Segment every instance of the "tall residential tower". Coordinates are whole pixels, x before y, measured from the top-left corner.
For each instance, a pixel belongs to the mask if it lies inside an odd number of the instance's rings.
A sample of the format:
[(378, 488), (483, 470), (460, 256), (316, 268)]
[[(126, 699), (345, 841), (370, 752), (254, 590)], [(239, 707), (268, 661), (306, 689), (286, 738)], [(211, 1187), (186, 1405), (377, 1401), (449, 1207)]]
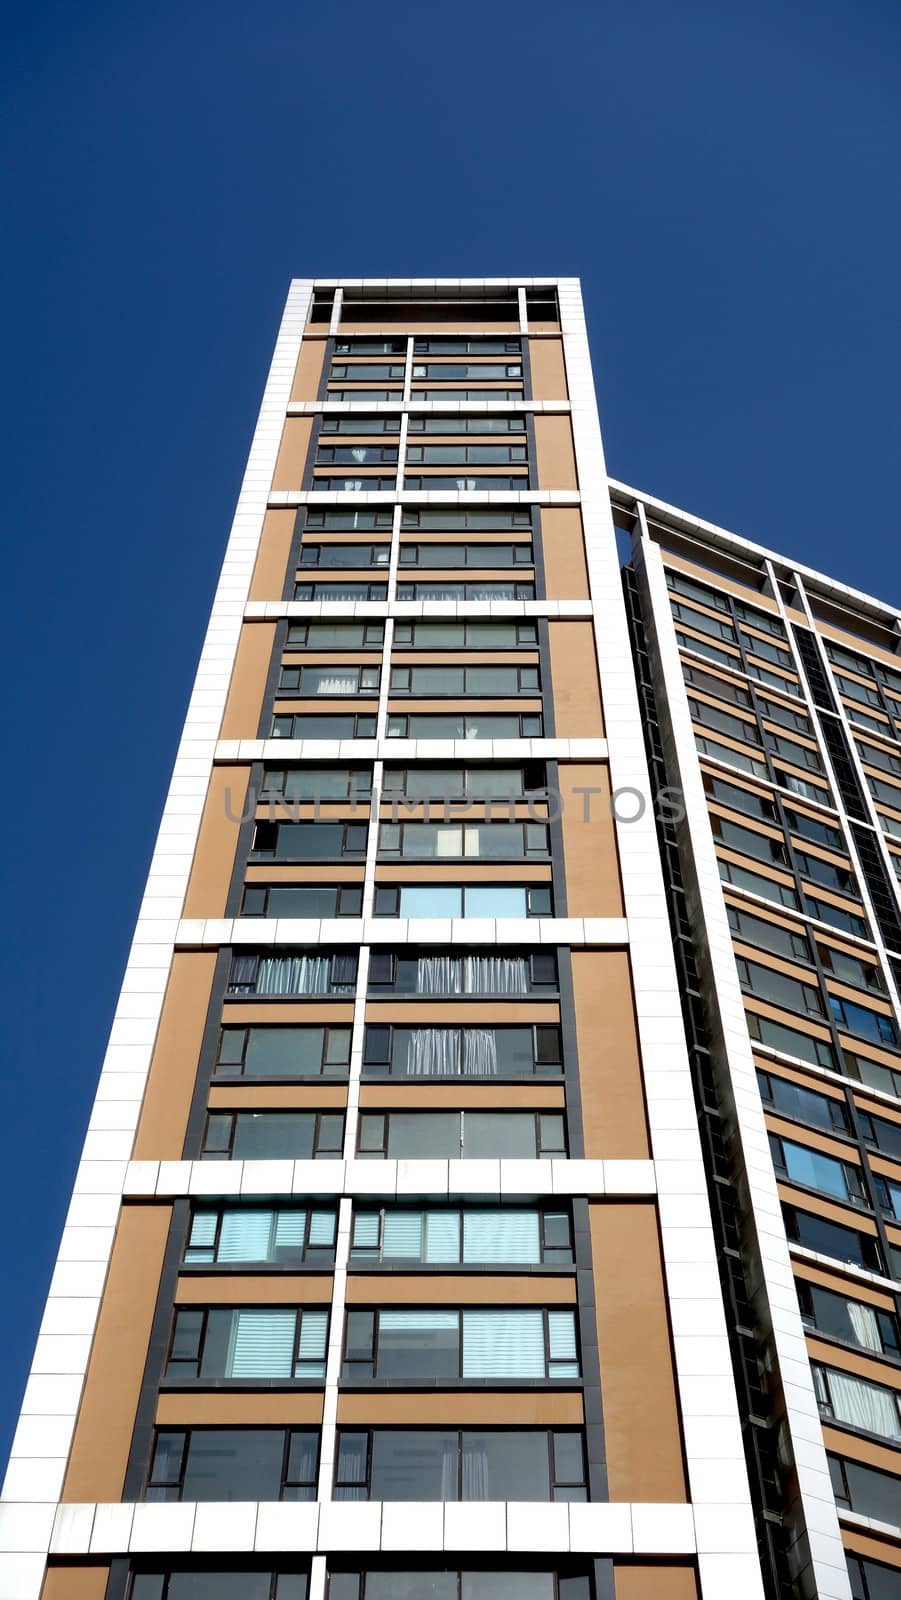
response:
[(0, 1600), (900, 1600), (901, 1573), (901, 620), (890, 608), (606, 477), (579, 286), (573, 279), (294, 281), (288, 295), (0, 1501)]

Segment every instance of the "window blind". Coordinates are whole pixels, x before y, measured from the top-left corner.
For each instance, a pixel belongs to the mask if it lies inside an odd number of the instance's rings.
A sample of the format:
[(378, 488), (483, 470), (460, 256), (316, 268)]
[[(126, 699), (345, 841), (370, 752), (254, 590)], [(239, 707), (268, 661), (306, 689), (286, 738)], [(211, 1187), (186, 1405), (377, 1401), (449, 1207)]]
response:
[(498, 1208), (490, 1210), (464, 1213), (464, 1261), (476, 1263), (539, 1263), (540, 1257), (539, 1215), (537, 1210)]
[(226, 1376), (255, 1378), (274, 1377), (291, 1377), (296, 1321), (295, 1310), (267, 1308), (240, 1310), (234, 1312), (227, 1365)]
[(520, 1310), (466, 1311), (463, 1315), (463, 1375), (470, 1377), (526, 1377), (543, 1378), (546, 1374), (543, 1312), (539, 1309)]

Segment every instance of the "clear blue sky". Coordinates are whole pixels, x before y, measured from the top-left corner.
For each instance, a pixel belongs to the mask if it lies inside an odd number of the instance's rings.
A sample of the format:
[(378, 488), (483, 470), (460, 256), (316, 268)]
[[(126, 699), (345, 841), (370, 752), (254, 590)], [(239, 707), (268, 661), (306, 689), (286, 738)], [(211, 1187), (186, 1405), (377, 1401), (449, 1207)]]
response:
[(581, 274), (611, 473), (899, 604), (901, 555), (888, 476), (898, 442), (901, 14), (896, 0), (572, 0), (395, 4), (140, 0), (124, 5), (34, 3), (8, 7), (0, 58), (7, 155), (3, 176), (3, 464), (8, 802), (5, 987), (5, 1115), (0, 1123), (5, 1275), (17, 1288), (0, 1306), (0, 1454), (6, 1455), (284, 294), (290, 276)]

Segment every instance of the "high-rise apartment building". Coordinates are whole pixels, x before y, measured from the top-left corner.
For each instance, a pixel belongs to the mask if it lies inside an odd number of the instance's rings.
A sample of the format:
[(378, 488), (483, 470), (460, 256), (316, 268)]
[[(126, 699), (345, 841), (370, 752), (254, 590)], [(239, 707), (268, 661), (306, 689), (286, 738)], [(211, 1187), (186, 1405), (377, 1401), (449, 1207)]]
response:
[(0, 1502), (0, 1600), (899, 1600), (901, 1583), (901, 625), (894, 610), (607, 478), (576, 280), (294, 281), (288, 296)]

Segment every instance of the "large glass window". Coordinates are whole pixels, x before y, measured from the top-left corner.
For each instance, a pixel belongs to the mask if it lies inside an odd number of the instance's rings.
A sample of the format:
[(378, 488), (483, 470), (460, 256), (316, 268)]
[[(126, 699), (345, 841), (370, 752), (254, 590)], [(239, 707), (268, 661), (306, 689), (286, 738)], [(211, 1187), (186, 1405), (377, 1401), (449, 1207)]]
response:
[(241, 915), (289, 919), (314, 919), (361, 916), (363, 887), (361, 882), (357, 884), (268, 885), (256, 883), (246, 885), (243, 893)]
[(329, 1313), (326, 1309), (265, 1306), (244, 1307), (180, 1307), (176, 1310), (166, 1372), (167, 1378), (180, 1380), (241, 1379), (277, 1379), (320, 1382), (324, 1377)]
[(305, 1111), (266, 1111), (262, 1112), (210, 1111), (207, 1117), (201, 1154), (205, 1160), (272, 1159), (338, 1159), (342, 1155), (344, 1118), (342, 1113), (317, 1113)]
[(476, 884), (463, 886), (418, 884), (405, 886), (376, 885), (374, 911), (376, 916), (398, 916), (409, 919), (478, 917), (485, 918), (519, 918), (550, 915), (552, 906), (550, 885), (529, 886)]
[(402, 600), (426, 599), (437, 600), (532, 600), (535, 596), (534, 582), (520, 581), (507, 582), (485, 579), (466, 582), (454, 582), (447, 580), (411, 583), (399, 582), (397, 586), (397, 599)]
[(245, 1027), (226, 1026), (221, 1030), (215, 1070), (216, 1078), (261, 1078), (294, 1079), (315, 1076), (343, 1076), (347, 1073), (350, 1057), (351, 1028), (338, 1026), (264, 1026)]
[(199, 1205), (193, 1210), (184, 1259), (187, 1265), (250, 1263), (281, 1265), (296, 1265), (302, 1262), (327, 1266), (334, 1261), (337, 1221), (335, 1206), (306, 1204), (256, 1205), (226, 1203), (219, 1205)]
[(553, 951), (518, 954), (498, 954), (492, 951), (474, 952), (464, 955), (447, 951), (399, 952), (373, 950), (370, 956), (369, 977), (369, 992), (388, 992), (407, 995), (524, 995), (532, 993), (555, 993), (558, 988), (557, 958)]
[(884, 1271), (878, 1244), (875, 1237), (841, 1225), (823, 1217), (783, 1204), (782, 1208), (788, 1239), (816, 1253), (861, 1266), (878, 1273)]
[(447, 1112), (394, 1111), (385, 1112), (364, 1111), (359, 1115), (358, 1154), (362, 1159), (479, 1158), (548, 1158), (565, 1156), (566, 1148), (563, 1114), (556, 1112), (481, 1111)]
[(276, 713), (272, 720), (271, 737), (276, 738), (301, 739), (374, 739), (376, 735), (377, 719), (375, 715), (335, 714), (298, 714)]
[(748, 1011), (746, 1015), (746, 1021), (751, 1038), (781, 1053), (835, 1070), (836, 1066), (835, 1055), (830, 1043), (824, 1039)]
[(406, 1430), (380, 1428), (366, 1431), (339, 1430), (334, 1496), (335, 1500), (407, 1500), (582, 1501), (587, 1499), (583, 1437), (577, 1430), (478, 1429)]
[(823, 1016), (824, 1005), (817, 987), (812, 984), (804, 983), (782, 972), (736, 954), (735, 960), (740, 982), (744, 990), (758, 998), (800, 1014)]
[(897, 1526), (901, 1523), (901, 1504), (899, 1500), (899, 1481), (897, 1476), (868, 1466), (863, 1463), (833, 1455), (827, 1455), (833, 1490), (838, 1505), (885, 1524)]
[(337, 580), (333, 582), (299, 582), (294, 585), (293, 597), (295, 601), (321, 600), (330, 603), (360, 600), (383, 601), (387, 599), (387, 585), (383, 584)]
[(349, 695), (369, 695), (378, 693), (380, 678), (380, 666), (335, 665), (325, 667), (304, 667), (286, 666), (281, 669), (278, 688), (278, 695), (295, 694), (306, 697), (333, 697)]
[(318, 822), (280, 822), (262, 820), (255, 823), (251, 850), (254, 857), (281, 860), (335, 860), (345, 858), (365, 859), (369, 824), (365, 822), (322, 821)]
[(530, 1206), (479, 1206), (414, 1208), (392, 1205), (379, 1207), (363, 1204), (355, 1206), (350, 1257), (354, 1263), (370, 1262), (434, 1264), (470, 1264), (503, 1266), (569, 1264), (573, 1261), (571, 1218), (567, 1209)]
[(145, 1499), (149, 1501), (239, 1501), (278, 1500), (311, 1501), (316, 1498), (319, 1432), (270, 1428), (203, 1428), (160, 1430), (155, 1437)]
[(819, 1151), (770, 1133), (769, 1140), (775, 1168), (791, 1181), (841, 1200), (858, 1205), (868, 1204), (860, 1169), (848, 1162), (840, 1161)]
[(297, 766), (283, 767), (267, 766), (264, 770), (259, 792), (262, 799), (277, 797), (286, 801), (310, 801), (330, 799), (357, 798), (368, 801), (371, 792), (372, 768)]
[(230, 1569), (206, 1567), (187, 1570), (139, 1570), (132, 1573), (129, 1600), (307, 1600), (308, 1578), (305, 1571), (246, 1570), (233, 1565)]
[(468, 713), (439, 713), (389, 714), (387, 722), (387, 737), (430, 739), (509, 739), (541, 737), (543, 733), (543, 719), (540, 713), (494, 713), (485, 711)]
[(233, 954), (228, 987), (228, 995), (279, 996), (297, 997), (328, 994), (353, 995), (356, 984), (358, 956), (354, 950), (331, 955), (301, 952), (272, 956), (256, 954)]
[(467, 648), (489, 650), (497, 649), (504, 650), (538, 646), (537, 625), (532, 622), (399, 622), (395, 623), (393, 647), (435, 650), (450, 650)]
[(785, 865), (788, 861), (788, 853), (783, 837), (777, 838), (714, 815), (710, 818), (713, 837), (726, 847), (764, 862)]
[(858, 1037), (866, 1039), (876, 1044), (896, 1048), (898, 1043), (896, 1028), (891, 1016), (830, 993), (829, 1000), (832, 1016), (839, 1026)]
[(812, 1362), (811, 1367), (821, 1416), (865, 1432), (893, 1441), (901, 1440), (901, 1399), (896, 1391), (853, 1375)]
[(797, 1280), (798, 1297), (805, 1325), (824, 1334), (878, 1355), (901, 1356), (898, 1320), (893, 1313), (820, 1287), (804, 1280)]
[(485, 666), (459, 667), (445, 665), (441, 666), (395, 666), (391, 668), (390, 690), (393, 695), (405, 694), (442, 698), (453, 695), (486, 696), (516, 696), (522, 694), (536, 694), (541, 691), (538, 666)]
[(448, 1027), (410, 1027), (370, 1024), (365, 1028), (363, 1075), (423, 1078), (446, 1077), (510, 1077), (557, 1076), (562, 1073), (562, 1038), (559, 1026), (549, 1024), (505, 1027), (480, 1026)]
[(398, 445), (364, 444), (355, 443), (342, 445), (320, 444), (317, 450), (315, 465), (325, 465), (370, 466), (385, 464), (396, 464), (398, 460)]
[(407, 767), (387, 767), (383, 773), (382, 794), (389, 797), (402, 795), (409, 799), (421, 798), (443, 800), (519, 798), (545, 786), (546, 770), (543, 763), (531, 762), (523, 766), (477, 767), (418, 765)]
[(844, 1101), (827, 1096), (802, 1085), (758, 1069), (757, 1078), (764, 1104), (785, 1116), (823, 1129), (828, 1132), (850, 1133), (850, 1120)]
[(899, 1584), (899, 1574), (897, 1566), (889, 1566), (847, 1554), (846, 1557), (851, 1585), (852, 1600), (898, 1600)]
[(299, 561), (301, 566), (337, 569), (366, 569), (378, 566), (388, 567), (390, 560), (390, 547), (389, 543), (373, 544), (340, 543), (326, 544), (303, 542), (300, 550)]
[(514, 433), (523, 435), (526, 431), (526, 419), (523, 413), (504, 415), (440, 415), (425, 413), (421, 414), (411, 413), (408, 420), (408, 433), (413, 434), (428, 434), (446, 436), (465, 434), (488, 435)]
[[(564, 1571), (535, 1569), (513, 1570), (507, 1565), (489, 1570), (436, 1570), (421, 1568), (349, 1570), (330, 1565), (328, 1600), (591, 1600), (593, 1589), (583, 1562), (581, 1567), (567, 1565)], [(894, 1600), (881, 1593), (866, 1596), (864, 1600)]]
[(423, 1379), (453, 1381), (470, 1378), (573, 1380), (580, 1376), (574, 1311), (533, 1307), (512, 1309), (409, 1309), (351, 1310), (347, 1313), (343, 1381), (358, 1382), (373, 1378), (387, 1378), (394, 1381)]
[(522, 859), (535, 856), (546, 857), (550, 851), (547, 825), (533, 822), (497, 823), (428, 823), (422, 822), (384, 823), (380, 824), (378, 850), (381, 858), (395, 857), (429, 859), (462, 857), (487, 860)]
[(520, 361), (508, 362), (474, 362), (454, 363), (446, 362), (414, 362), (412, 378), (448, 381), (460, 380), (522, 378), (522, 365)]
[(308, 623), (289, 623), (285, 644), (285, 650), (312, 649), (319, 650), (373, 648), (381, 647), (384, 640), (384, 623), (332, 622)]
[(811, 951), (807, 936), (801, 927), (791, 928), (755, 915), (727, 903), (727, 912), (730, 926), (736, 938), (787, 959), (811, 963)]

